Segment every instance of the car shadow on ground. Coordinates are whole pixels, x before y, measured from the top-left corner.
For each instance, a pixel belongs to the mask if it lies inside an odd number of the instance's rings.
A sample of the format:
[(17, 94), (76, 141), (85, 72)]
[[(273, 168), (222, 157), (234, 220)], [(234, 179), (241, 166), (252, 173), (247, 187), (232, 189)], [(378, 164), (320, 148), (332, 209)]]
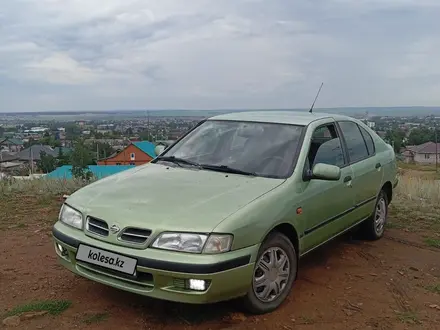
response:
[[(142, 318), (150, 324), (159, 326), (196, 325), (203, 324), (207, 327), (211, 321), (217, 325), (220, 320), (224, 327), (243, 321), (243, 318), (249, 317), (244, 309), (240, 299), (212, 304), (200, 305), (185, 304), (165, 301), (149, 298), (133, 294), (108, 287), (101, 287), (99, 294), (101, 298), (107, 300), (111, 304), (128, 310), (138, 315), (142, 315)], [(298, 280), (303, 280), (302, 274), (307, 274), (311, 269), (325, 269), (330, 258), (339, 255), (347, 244), (360, 244), (361, 242), (354, 239), (352, 234), (346, 234), (322, 246), (311, 252), (302, 258), (299, 265)], [(292, 293), (287, 300), (291, 300)]]

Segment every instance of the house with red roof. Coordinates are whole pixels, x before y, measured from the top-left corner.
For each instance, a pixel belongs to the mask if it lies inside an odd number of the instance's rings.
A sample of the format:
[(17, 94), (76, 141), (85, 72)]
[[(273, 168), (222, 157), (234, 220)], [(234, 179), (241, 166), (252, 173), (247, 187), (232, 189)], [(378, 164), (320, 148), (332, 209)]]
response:
[(155, 150), (155, 145), (148, 141), (135, 141), (132, 142), (122, 150), (106, 158), (101, 159), (97, 161), (97, 165), (134, 165), (138, 166), (149, 162), (156, 157)]

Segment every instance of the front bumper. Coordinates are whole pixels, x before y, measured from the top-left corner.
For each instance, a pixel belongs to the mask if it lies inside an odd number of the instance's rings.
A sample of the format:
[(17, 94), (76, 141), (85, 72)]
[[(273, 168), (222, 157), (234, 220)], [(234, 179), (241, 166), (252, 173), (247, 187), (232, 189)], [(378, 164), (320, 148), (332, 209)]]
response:
[[(259, 246), (257, 245), (231, 252), (217, 255), (198, 255), (153, 249), (140, 250), (108, 243), (86, 236), (83, 231), (78, 230), (57, 222), (53, 228), (54, 245), (60, 263), (74, 273), (94, 281), (120, 289), (138, 294), (155, 298), (179, 302), (197, 304), (210, 303), (227, 300), (245, 295), (251, 284), (254, 265)], [(83, 244), (138, 259), (135, 276), (127, 275), (76, 260), (76, 254), (79, 244)], [(207, 289), (203, 291), (190, 290), (186, 284), (188, 279), (198, 279), (207, 281)], [(65, 249), (64, 254), (58, 249), (57, 244)]]

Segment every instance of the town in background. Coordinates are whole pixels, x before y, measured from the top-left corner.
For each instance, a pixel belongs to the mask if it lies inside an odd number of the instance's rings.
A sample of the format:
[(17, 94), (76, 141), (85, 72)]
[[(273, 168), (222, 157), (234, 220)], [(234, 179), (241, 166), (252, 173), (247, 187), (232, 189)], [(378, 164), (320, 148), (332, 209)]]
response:
[[(46, 176), (52, 178), (62, 178), (83, 177), (85, 170), (98, 179), (132, 167), (147, 163), (155, 157), (154, 148), (160, 144), (167, 147), (201, 120), (216, 114), (231, 111), (164, 111), (130, 111), (83, 113), (68, 112), (64, 113), (8, 113), (0, 114), (0, 178), (13, 177)], [(404, 163), (422, 165), (438, 165), (440, 148), (437, 142), (437, 128), (440, 123), (440, 114), (435, 111), (431, 114), (425, 110), (421, 115), (414, 108), (411, 112), (388, 111), (384, 109), (362, 110), (349, 108), (338, 112), (344, 112), (363, 121), (387, 142), (392, 145), (400, 160)]]

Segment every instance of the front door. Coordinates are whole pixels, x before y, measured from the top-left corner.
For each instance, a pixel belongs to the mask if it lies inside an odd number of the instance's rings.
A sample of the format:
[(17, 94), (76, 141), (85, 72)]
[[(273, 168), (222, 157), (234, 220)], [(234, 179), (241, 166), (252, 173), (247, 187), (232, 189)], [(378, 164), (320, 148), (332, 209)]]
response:
[(352, 216), (351, 212), (354, 207), (354, 199), (352, 187), (353, 172), (344, 154), (342, 147), (342, 142), (334, 124), (326, 124), (317, 128), (312, 137), (308, 154), (308, 160), (305, 165), (305, 170), (312, 169), (315, 164), (319, 163), (323, 163), (337, 166), (341, 168), (341, 177), (339, 181), (329, 181), (312, 179), (304, 182), (302, 188), (301, 194), (305, 200), (302, 206), (303, 227), (302, 238), (302, 249), (304, 253), (332, 238), (342, 230), (349, 227), (352, 222)]

